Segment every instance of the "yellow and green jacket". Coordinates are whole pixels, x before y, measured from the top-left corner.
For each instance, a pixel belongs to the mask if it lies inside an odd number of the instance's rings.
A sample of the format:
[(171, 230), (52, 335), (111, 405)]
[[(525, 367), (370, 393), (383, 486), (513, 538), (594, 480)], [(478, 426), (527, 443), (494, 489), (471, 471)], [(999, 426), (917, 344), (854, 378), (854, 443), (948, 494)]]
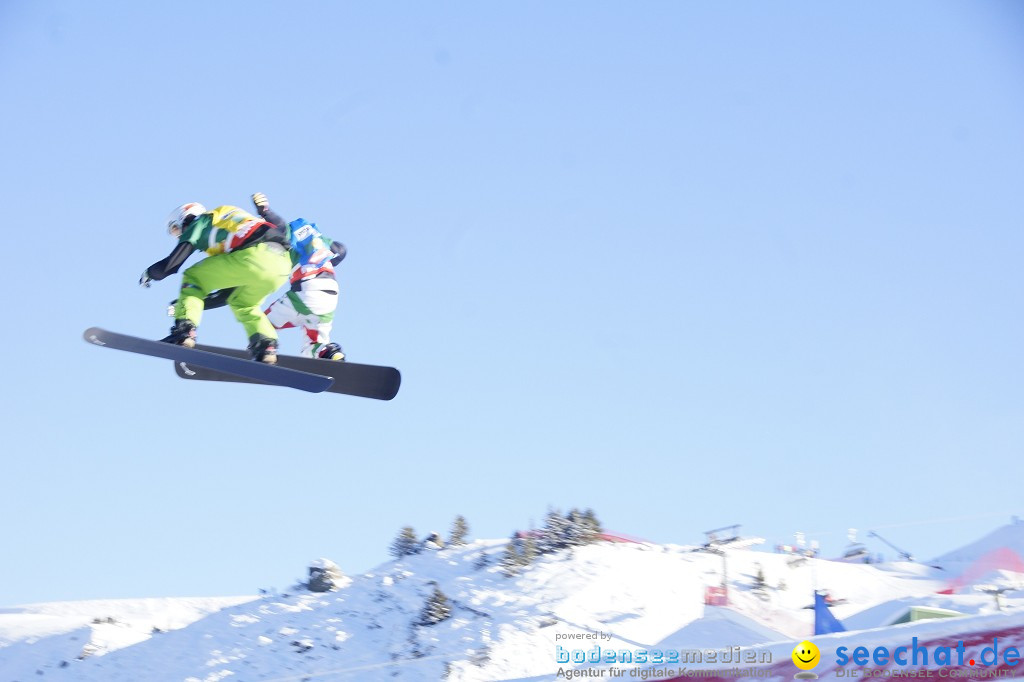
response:
[(177, 272), (192, 253), (198, 250), (212, 256), (239, 250), (263, 242), (275, 242), (287, 247), (289, 243), (287, 225), (282, 226), (253, 215), (236, 206), (224, 205), (215, 208), (203, 214), (184, 227), (176, 246), (169, 256), (147, 268), (147, 275), (154, 280), (161, 280)]

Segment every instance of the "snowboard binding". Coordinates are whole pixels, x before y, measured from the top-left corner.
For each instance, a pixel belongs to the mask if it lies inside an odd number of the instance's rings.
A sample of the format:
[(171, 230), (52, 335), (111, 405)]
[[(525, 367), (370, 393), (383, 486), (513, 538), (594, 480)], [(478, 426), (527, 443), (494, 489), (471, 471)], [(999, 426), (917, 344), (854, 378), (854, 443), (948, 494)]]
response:
[(196, 339), (197, 329), (195, 324), (186, 319), (177, 319), (170, 330), (170, 334), (160, 341), (190, 348), (194, 348), (196, 344)]
[(252, 358), (258, 362), (269, 364), (276, 364), (278, 344), (276, 339), (272, 339), (259, 334), (254, 334), (250, 339), (248, 350)]

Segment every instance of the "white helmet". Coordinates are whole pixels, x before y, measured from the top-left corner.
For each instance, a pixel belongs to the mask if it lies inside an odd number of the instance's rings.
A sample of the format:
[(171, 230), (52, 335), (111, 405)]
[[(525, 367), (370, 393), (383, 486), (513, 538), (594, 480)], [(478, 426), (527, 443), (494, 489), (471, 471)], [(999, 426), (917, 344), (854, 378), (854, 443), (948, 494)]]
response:
[(179, 237), (182, 233), (183, 229), (187, 224), (201, 215), (207, 212), (206, 208), (202, 205), (198, 203), (188, 203), (178, 207), (172, 211), (168, 218), (167, 224), (169, 233), (175, 237)]

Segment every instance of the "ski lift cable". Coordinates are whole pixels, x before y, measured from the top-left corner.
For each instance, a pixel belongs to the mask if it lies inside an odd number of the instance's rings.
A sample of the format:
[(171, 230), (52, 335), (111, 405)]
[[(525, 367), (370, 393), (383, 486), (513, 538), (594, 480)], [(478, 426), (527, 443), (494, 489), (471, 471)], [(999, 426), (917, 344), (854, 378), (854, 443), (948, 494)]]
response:
[[(1015, 514), (1020, 514), (1019, 510), (1012, 510), (1010, 511), (969, 516), (925, 519), (921, 520), (890, 524), (870, 526), (875, 530), (879, 530), (944, 523), (987, 519), (991, 518), (1011, 516)], [(827, 530), (825, 531), (820, 531), (802, 532), (806, 537), (818, 537), (831, 535), (835, 534), (835, 531)]]
[(1016, 513), (1012, 511), (1006, 512), (979, 515), (944, 518), (938, 518), (893, 524), (873, 526), (876, 529), (887, 529), (939, 523), (944, 523), (985, 519), (997, 517), (1003, 517)]

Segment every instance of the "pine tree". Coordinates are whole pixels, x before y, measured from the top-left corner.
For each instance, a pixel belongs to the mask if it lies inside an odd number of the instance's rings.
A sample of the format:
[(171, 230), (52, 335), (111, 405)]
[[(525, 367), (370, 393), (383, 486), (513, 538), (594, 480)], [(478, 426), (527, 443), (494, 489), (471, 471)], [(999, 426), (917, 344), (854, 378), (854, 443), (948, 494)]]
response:
[(549, 509), (543, 526), (539, 533), (537, 547), (539, 554), (546, 554), (556, 552), (568, 546), (569, 522), (557, 509)]
[(591, 537), (592, 537), (591, 542), (597, 541), (603, 532), (602, 526), (593, 509), (589, 508), (582, 513), (583, 522), (588, 530)]
[(569, 546), (581, 546), (595, 542), (597, 538), (597, 534), (594, 530), (593, 525), (584, 512), (574, 508), (569, 513), (567, 518), (566, 541)]
[(528, 566), (534, 562), (538, 555), (537, 541), (532, 534), (528, 534), (522, 539), (520, 561), (522, 566)]
[(453, 547), (466, 544), (466, 538), (469, 532), (469, 527), (467, 521), (462, 515), (458, 515), (455, 519), (449, 537), (448, 545)]
[(523, 565), (522, 554), (519, 547), (520, 543), (518, 537), (514, 535), (506, 545), (502, 558), (499, 565), (507, 578), (518, 573), (521, 569)]
[(436, 584), (432, 595), (429, 597), (422, 610), (417, 624), (425, 626), (431, 626), (450, 618), (451, 614), (451, 606), (447, 597)]
[(487, 567), (490, 563), (490, 557), (486, 551), (481, 551), (473, 565), (474, 569), (479, 570)]
[(390, 549), (392, 556), (398, 558), (419, 553), (421, 546), (417, 539), (414, 529), (410, 526), (405, 526), (393, 542)]

